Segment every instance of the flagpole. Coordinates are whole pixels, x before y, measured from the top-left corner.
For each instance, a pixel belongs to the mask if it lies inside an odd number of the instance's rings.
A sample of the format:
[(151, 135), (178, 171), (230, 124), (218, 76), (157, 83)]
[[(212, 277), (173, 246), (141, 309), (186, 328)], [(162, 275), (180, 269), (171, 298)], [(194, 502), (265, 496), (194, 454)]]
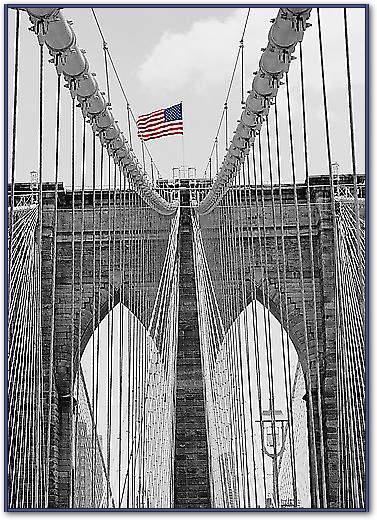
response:
[[(181, 135), (182, 154), (182, 168), (183, 174), (184, 176), (185, 160), (185, 156), (184, 139), (184, 129)], [(183, 121), (183, 101), (181, 101), (181, 109), (182, 123)]]
[(182, 133), (181, 137), (182, 151), (182, 166), (184, 169), (185, 165), (185, 155), (184, 140), (184, 136)]

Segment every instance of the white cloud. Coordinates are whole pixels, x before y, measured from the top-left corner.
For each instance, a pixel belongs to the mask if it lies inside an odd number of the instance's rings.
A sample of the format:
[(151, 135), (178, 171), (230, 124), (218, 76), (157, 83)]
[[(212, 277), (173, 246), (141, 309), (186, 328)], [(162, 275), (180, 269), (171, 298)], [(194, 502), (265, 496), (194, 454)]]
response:
[[(180, 91), (185, 87), (197, 91), (204, 87), (227, 83), (232, 69), (247, 11), (246, 7), (232, 11), (224, 21), (213, 17), (193, 23), (187, 31), (180, 33), (166, 31), (138, 69), (137, 75), (142, 85), (149, 88), (151, 84), (155, 90), (171, 92)], [(331, 62), (331, 68), (328, 72), (329, 87), (336, 86), (344, 82), (344, 40), (341, 9), (326, 9), (322, 17), (326, 55), (326, 62)], [(260, 55), (260, 48), (266, 44), (269, 27), (269, 19), (276, 15), (277, 9), (251, 9), (245, 40), (248, 56), (245, 65), (247, 74), (257, 69)], [(349, 14), (349, 26), (351, 42), (351, 55), (354, 72), (353, 80), (362, 84), (363, 70), (363, 63), (360, 59), (364, 42), (363, 37), (363, 9), (353, 10)], [(318, 48), (315, 9), (313, 10), (310, 22), (315, 26), (305, 34), (305, 44), (307, 55), (318, 56)]]
[(236, 52), (247, 10), (243, 9), (237, 9), (227, 18), (223, 21), (212, 18), (196, 22), (184, 33), (165, 32), (157, 44), (139, 68), (138, 76), (143, 85), (149, 85), (153, 84), (155, 89), (163, 89), (173, 92), (187, 86), (196, 90), (204, 85), (209, 86), (222, 82), (227, 78), (234, 62)]

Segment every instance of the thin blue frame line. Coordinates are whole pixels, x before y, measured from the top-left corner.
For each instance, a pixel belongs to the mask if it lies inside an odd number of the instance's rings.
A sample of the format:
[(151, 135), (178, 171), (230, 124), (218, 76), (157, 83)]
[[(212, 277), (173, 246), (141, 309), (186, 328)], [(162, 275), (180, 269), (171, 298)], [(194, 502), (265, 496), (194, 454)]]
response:
[[(370, 166), (369, 147), (370, 132), (369, 105), (370, 80), (369, 67), (369, 47), (370, 43), (369, 24), (369, 4), (308, 4), (295, 4), (295, 7), (346, 8), (363, 8), (365, 12), (365, 154), (366, 192), (365, 202), (366, 222), (366, 284), (365, 288), (366, 302), (366, 319), (365, 323), (366, 345), (366, 372), (365, 376), (366, 386), (366, 455), (365, 460), (366, 466), (365, 485), (366, 508), (350, 509), (346, 508), (342, 509), (329, 508), (325, 509), (305, 508), (265, 509), (260, 508), (226, 509), (157, 509), (92, 509), (88, 508), (74, 509), (9, 509), (7, 505), (8, 488), (7, 484), (8, 476), (5, 461), (8, 451), (8, 434), (6, 426), (7, 422), (8, 403), (6, 397), (7, 393), (8, 375), (6, 368), (7, 364), (8, 344), (8, 242), (8, 146), (8, 24), (10, 9), (30, 7), (40, 7), (41, 4), (4, 4), (4, 173), (4, 304), (4, 339), (6, 347), (4, 351), (4, 420), (4, 512), (29, 512), (33, 511), (44, 512), (102, 512), (106, 511), (119, 512), (146, 512), (150, 511), (157, 512), (247, 512), (251, 511), (260, 512), (369, 512), (369, 488), (370, 484), (369, 473), (369, 362), (369, 242), (369, 171)], [(156, 8), (194, 8), (267, 7), (285, 7), (293, 4), (268, 4), (263, 4), (122, 4), (42, 4), (47, 7), (88, 8), (92, 6), (103, 8), (151, 7)]]
[(86, 508), (70, 508), (59, 509), (55, 508), (47, 509), (28, 509), (9, 509), (8, 512), (24, 512), (37, 511), (42, 513), (59, 512), (113, 512), (117, 513), (124, 512), (194, 512), (260, 512), (274, 513), (276, 512), (285, 513), (296, 512), (300, 513), (307, 512), (355, 512), (367, 512), (367, 508), (346, 508), (342, 509), (332, 508), (255, 508), (208, 508), (204, 509), (190, 508), (127, 508), (92, 508), (94, 509)]
[(8, 10), (4, 4), (4, 96), (3, 100), (4, 104), (4, 197), (4, 255), (3, 259), (4, 263), (4, 374), (4, 453), (4, 504), (6, 508), (8, 504), (8, 464), (6, 463), (8, 460), (8, 402), (8, 344), (8, 173), (8, 117)]
[(365, 503), (366, 511), (369, 511), (369, 488), (370, 484), (369, 473), (369, 400), (370, 393), (369, 382), (369, 325), (369, 217), (370, 219), (369, 208), (370, 162), (369, 151), (370, 128), (369, 111), (370, 76), (369, 71), (370, 61), (369, 50), (370, 39), (369, 28), (369, 5), (367, 5), (365, 11), (365, 159), (366, 181), (365, 207), (366, 219), (366, 231), (366, 243), (365, 260), (366, 264), (365, 281), (365, 294), (366, 298), (365, 305), (365, 313), (366, 359), (366, 370), (365, 374), (366, 392), (365, 406), (366, 410), (366, 423), (365, 440), (366, 444), (365, 461), (366, 468), (365, 477)]
[[(223, 4), (194, 4), (190, 3), (184, 4), (147, 4), (135, 4), (131, 3), (127, 4), (113, 4), (109, 3), (105, 4), (100, 3), (96, 4), (82, 4), (78, 3), (74, 4), (52, 3), (40, 4), (42, 3), (27, 3), (23, 4), (3, 4), (10, 8), (24, 8), (41, 7), (42, 4), (43, 7), (70, 8), (86, 8), (90, 7), (103, 8), (184, 8), (236, 8), (240, 7), (267, 8), (273, 8), (292, 7), (293, 3), (277, 3), (272, 4), (268, 3), (260, 4), (245, 3)], [(343, 4), (331, 3), (327, 4), (307, 3), (298, 3), (293, 5), (295, 7), (328, 8), (339, 8), (343, 7), (350, 8), (362, 8), (366, 9), (370, 5), (361, 3), (353, 4)]]

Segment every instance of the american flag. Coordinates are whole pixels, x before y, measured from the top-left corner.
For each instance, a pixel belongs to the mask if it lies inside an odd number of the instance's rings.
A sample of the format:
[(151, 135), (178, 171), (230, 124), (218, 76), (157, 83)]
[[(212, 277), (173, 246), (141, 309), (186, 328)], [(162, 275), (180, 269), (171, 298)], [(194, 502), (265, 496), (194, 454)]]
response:
[(170, 107), (139, 116), (137, 120), (138, 135), (141, 140), (145, 141), (169, 135), (183, 134), (183, 126), (182, 103)]

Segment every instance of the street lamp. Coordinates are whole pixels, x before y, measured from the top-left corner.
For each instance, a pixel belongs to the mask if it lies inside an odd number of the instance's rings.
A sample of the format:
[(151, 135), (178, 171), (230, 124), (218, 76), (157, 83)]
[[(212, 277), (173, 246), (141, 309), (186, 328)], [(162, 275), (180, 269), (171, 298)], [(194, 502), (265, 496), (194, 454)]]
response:
[(278, 479), (279, 475), (279, 463), (284, 451), (287, 434), (287, 419), (285, 419), (281, 410), (275, 410), (273, 414), (271, 409), (262, 412), (262, 419), (261, 423), (262, 427), (262, 438), (263, 436), (262, 447), (263, 453), (267, 455), (272, 461), (273, 495), (273, 499), (275, 507), (279, 507), (280, 504), (279, 495)]
[(39, 187), (38, 173), (34, 170), (33, 169), (30, 173), (30, 179), (31, 195), (32, 193), (31, 200), (32, 203), (37, 203), (38, 201), (38, 185)]

